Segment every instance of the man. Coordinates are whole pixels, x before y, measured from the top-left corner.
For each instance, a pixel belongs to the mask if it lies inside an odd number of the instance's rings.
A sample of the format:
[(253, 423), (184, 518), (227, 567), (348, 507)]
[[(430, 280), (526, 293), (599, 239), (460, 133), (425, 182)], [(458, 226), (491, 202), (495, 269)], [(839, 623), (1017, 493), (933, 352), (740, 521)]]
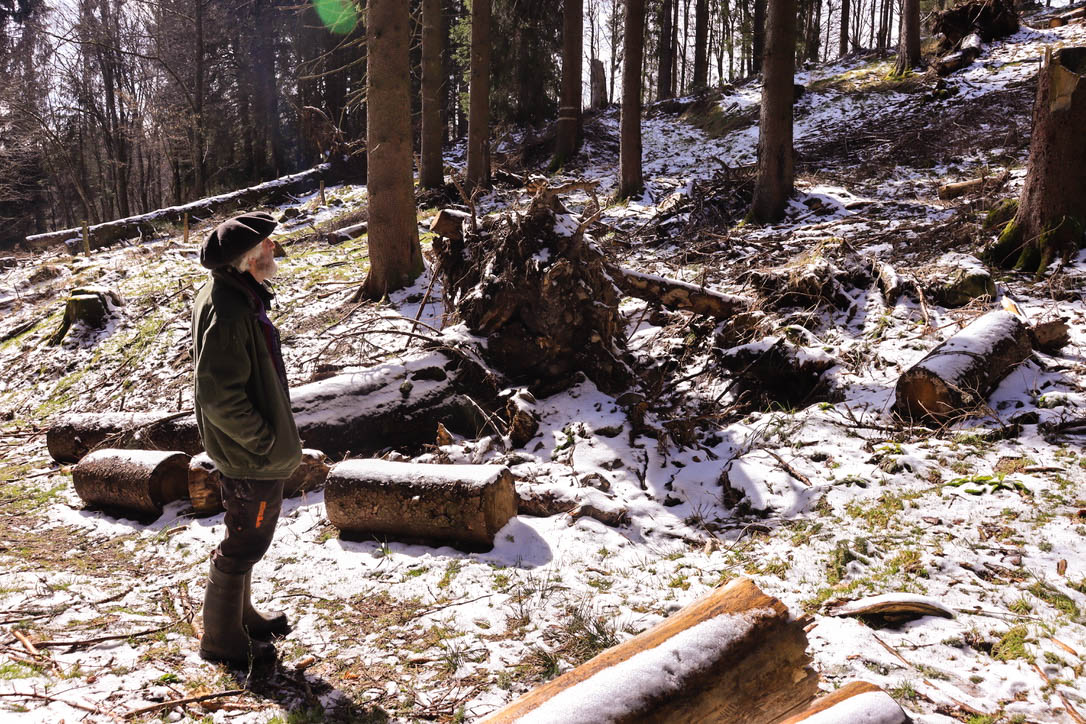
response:
[(226, 529), (225, 538), (212, 555), (203, 613), (204, 632), (199, 652), (204, 659), (241, 665), (266, 664), (275, 661), (275, 648), (264, 639), (289, 630), (285, 614), (263, 614), (253, 608), (250, 597), (252, 567), (268, 550), (281, 508), (284, 482), (301, 462), (301, 444), (292, 414), (278, 332), (266, 315), (273, 295), (264, 282), (275, 274), (274, 243), (268, 238), (277, 223), (266, 213), (249, 213), (224, 221), (207, 238), (200, 251), (201, 264), (212, 271), (210, 281), (198, 292), (193, 310), (192, 333), (195, 370), (195, 413), (204, 448), (221, 473)]

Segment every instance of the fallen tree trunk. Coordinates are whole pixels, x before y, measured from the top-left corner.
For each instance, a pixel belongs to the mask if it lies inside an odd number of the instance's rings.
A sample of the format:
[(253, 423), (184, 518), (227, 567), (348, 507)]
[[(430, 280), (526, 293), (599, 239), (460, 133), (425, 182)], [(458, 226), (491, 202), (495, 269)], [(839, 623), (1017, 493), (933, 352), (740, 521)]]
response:
[(799, 724), (803, 722), (822, 724), (854, 724), (859, 721), (868, 724), (906, 724), (909, 720), (904, 711), (890, 695), (875, 685), (868, 682), (857, 681), (852, 682), (829, 694), (816, 700), (808, 709), (801, 713), (783, 720), (778, 724)]
[(625, 294), (671, 308), (710, 316), (720, 319), (725, 319), (749, 309), (751, 304), (749, 300), (743, 297), (717, 292), (706, 287), (645, 273), (610, 266), (608, 270), (616, 284)]
[[(191, 501), (193, 510), (197, 515), (212, 515), (223, 511), (221, 496), (221, 474), (205, 452), (193, 457), (189, 463), (187, 482), (188, 495)], [(324, 485), (330, 467), (323, 453), (317, 450), (304, 449), (299, 467), (295, 471), (284, 483), (284, 497), (295, 497), (303, 493), (319, 489)]]
[(134, 512), (156, 517), (162, 513), (163, 506), (187, 496), (187, 471), (190, 457), (183, 452), (169, 451), (103, 449), (86, 456), (72, 471), (75, 492), (88, 506)]
[(1018, 317), (1006, 311), (995, 311), (978, 318), (936, 348), (901, 375), (897, 383), (894, 410), (907, 419), (941, 422), (971, 410), (981, 403), (1000, 381), (1032, 353), (1028, 328)]
[(807, 642), (802, 621), (792, 619), (783, 603), (762, 593), (750, 580), (740, 578), (687, 606), (663, 622), (528, 693), (483, 720), (486, 724), (503, 724), (509, 722), (667, 722), (671, 724), (718, 721), (734, 724), (770, 724), (805, 707), (815, 694), (817, 675), (808, 667)]
[[(437, 424), (474, 436), (482, 425), (480, 408), (492, 409), (498, 391), (481, 366), (467, 360), (432, 351), (353, 373), (343, 374), (291, 389), (293, 411), (303, 443), (334, 458), (354, 454), (371, 454), (383, 449), (432, 443)], [(76, 462), (95, 447), (170, 449), (195, 455), (203, 450), (194, 416), (189, 413), (85, 413), (65, 415), (47, 431), (47, 446), (54, 460), (64, 463)]]
[(488, 550), (493, 547), (494, 535), (517, 513), (517, 501), (512, 476), (507, 467), (494, 465), (433, 465), (402, 463), (379, 460), (348, 460), (334, 466), (329, 472), (325, 489), (325, 501), (328, 519), (347, 538), (389, 537), (409, 541), (442, 542), (473, 550)]

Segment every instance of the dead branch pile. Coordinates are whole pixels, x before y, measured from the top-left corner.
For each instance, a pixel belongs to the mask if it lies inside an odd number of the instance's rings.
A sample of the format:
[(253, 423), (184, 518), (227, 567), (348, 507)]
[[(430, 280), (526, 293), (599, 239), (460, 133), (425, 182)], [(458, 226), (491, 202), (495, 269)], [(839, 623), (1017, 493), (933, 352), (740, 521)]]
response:
[(978, 34), (985, 43), (1008, 36), (1019, 30), (1019, 19), (1012, 0), (971, 0), (936, 14), (932, 22), (932, 35), (942, 34), (944, 38), (939, 47), (939, 52), (946, 52), (957, 48), (963, 39), (974, 33)]

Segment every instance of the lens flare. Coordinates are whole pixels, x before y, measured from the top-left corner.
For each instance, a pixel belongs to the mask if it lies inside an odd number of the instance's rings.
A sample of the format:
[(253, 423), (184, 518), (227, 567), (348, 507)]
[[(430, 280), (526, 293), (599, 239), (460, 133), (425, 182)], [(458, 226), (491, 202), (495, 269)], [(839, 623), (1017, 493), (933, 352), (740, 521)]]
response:
[(350, 0), (313, 0), (314, 6), (319, 17), (324, 25), (330, 32), (344, 36), (354, 30), (358, 22), (358, 7)]

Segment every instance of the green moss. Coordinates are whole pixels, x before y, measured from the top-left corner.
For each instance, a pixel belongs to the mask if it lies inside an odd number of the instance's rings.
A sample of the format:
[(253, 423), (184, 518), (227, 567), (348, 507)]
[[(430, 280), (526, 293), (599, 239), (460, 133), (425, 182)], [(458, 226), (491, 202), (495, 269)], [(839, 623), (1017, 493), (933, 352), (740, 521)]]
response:
[(1016, 218), (1012, 219), (1004, 225), (995, 243), (985, 250), (982, 256), (985, 261), (1000, 267), (1007, 267), (1015, 253), (1021, 251), (1022, 239), (1021, 227)]
[(987, 212), (983, 224), (983, 229), (988, 230), (993, 230), (1006, 225), (1016, 216), (1019, 204), (1018, 199), (1006, 199), (997, 203), (992, 209)]
[(1059, 591), (1051, 585), (1039, 581), (1031, 585), (1027, 590), (1033, 595), (1051, 605), (1063, 613), (1076, 620), (1080, 618), (1080, 609), (1069, 596)]

